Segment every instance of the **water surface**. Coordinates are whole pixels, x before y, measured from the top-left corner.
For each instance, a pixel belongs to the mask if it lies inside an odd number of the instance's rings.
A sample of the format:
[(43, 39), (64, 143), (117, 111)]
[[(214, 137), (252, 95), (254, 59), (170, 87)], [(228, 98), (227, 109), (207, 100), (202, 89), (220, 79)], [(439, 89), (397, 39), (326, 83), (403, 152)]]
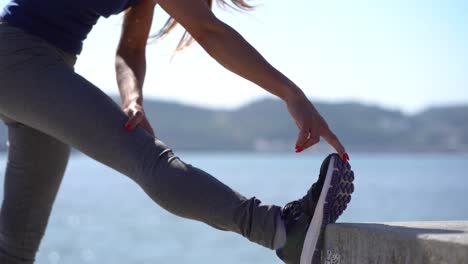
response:
[[(263, 264), (280, 263), (273, 252), (250, 242), (236, 234), (216, 230), (204, 224), (184, 219), (171, 215), (152, 202), (137, 185), (126, 177), (82, 155), (74, 155), (70, 162), (53, 210), (48, 229), (37, 258), (37, 264), (111, 263), (116, 264), (183, 263), (224, 264), (250, 263)], [(468, 155), (428, 154), (421, 155), (355, 154), (350, 159), (356, 175), (356, 192), (348, 209), (338, 221), (343, 222), (405, 221), (434, 220), (468, 220), (468, 204), (465, 199), (468, 188), (468, 174), (465, 169), (468, 163)], [(264, 202), (282, 205), (302, 195), (316, 179), (319, 166), (323, 157), (314, 155), (235, 153), (178, 153), (183, 160), (203, 169), (246, 196), (256, 196)], [(4, 170), (6, 156), (0, 155), (0, 169)]]

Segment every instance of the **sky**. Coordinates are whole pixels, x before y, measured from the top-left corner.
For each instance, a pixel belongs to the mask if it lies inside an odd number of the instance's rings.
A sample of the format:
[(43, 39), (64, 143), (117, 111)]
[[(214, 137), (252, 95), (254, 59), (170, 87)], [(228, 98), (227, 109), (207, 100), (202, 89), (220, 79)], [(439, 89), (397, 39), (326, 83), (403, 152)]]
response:
[[(468, 104), (468, 0), (388, 0), (384, 1), (372, 0), (300, 0), (288, 1), (271, 0), (267, 1), (254, 1), (259, 5), (254, 12), (240, 13), (215, 8), (215, 14), (222, 20), (233, 27), (263, 55), (270, 63), (296, 83), (314, 101), (340, 102), (354, 101), (412, 113), (421, 111), (430, 106), (458, 104)], [(226, 70), (204, 52), (200, 46), (194, 45), (171, 60), (172, 52), (183, 31), (181, 28), (166, 39), (148, 45), (147, 56), (147, 74), (144, 90), (145, 98), (154, 98), (213, 108), (234, 108), (260, 98), (271, 97), (266, 91)], [(79, 73), (109, 94), (118, 93), (114, 70), (114, 56), (122, 22), (122, 16), (115, 16), (108, 19), (101, 19), (86, 40), (76, 68)], [(158, 7), (155, 15), (152, 32), (156, 32), (168, 16)]]

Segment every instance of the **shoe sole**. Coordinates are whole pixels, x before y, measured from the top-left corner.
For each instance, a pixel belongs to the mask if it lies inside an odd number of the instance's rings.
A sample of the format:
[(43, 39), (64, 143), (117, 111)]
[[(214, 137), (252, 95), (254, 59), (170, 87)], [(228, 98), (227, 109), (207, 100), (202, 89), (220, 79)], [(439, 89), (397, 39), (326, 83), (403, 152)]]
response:
[(316, 206), (313, 218), (311, 219), (303, 246), (300, 260), (300, 264), (321, 264), (321, 261), (324, 235), (326, 224), (335, 223), (338, 218), (346, 208), (351, 199), (351, 194), (354, 190), (354, 175), (349, 164), (342, 161), (338, 155), (333, 155), (329, 162), (327, 173), (317, 206)]

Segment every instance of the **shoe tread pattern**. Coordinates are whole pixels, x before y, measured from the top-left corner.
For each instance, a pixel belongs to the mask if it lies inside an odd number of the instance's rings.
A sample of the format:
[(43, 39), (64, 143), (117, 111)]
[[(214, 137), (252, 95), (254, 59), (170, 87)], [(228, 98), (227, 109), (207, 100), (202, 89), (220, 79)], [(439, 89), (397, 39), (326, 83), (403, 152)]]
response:
[(351, 200), (351, 195), (354, 191), (354, 174), (349, 163), (342, 160), (338, 155), (334, 155), (335, 157), (333, 167), (333, 172), (330, 186), (326, 198), (323, 211), (324, 212), (320, 235), (318, 239), (312, 260), (312, 264), (322, 264), (322, 252), (326, 225), (337, 222), (336, 221), (339, 217), (346, 209), (348, 204)]

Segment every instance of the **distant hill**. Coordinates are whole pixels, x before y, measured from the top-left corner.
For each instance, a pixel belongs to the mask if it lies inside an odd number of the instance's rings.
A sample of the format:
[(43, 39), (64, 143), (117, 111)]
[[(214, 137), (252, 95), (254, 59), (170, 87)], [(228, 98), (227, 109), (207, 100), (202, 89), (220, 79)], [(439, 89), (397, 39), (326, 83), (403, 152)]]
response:
[[(244, 106), (233, 111), (207, 109), (162, 101), (145, 101), (145, 110), (158, 136), (175, 150), (206, 151), (292, 151), (297, 135), (297, 129), (289, 115), (283, 102), (272, 99), (265, 99)], [(374, 106), (369, 106), (356, 103), (341, 103), (337, 104), (323, 103), (315, 103), (316, 107), (328, 121), (330, 126), (341, 139), (349, 151), (394, 152), (434, 152), (457, 151), (464, 152), (468, 151), (468, 106), (461, 106), (430, 108), (423, 112), (413, 115), (406, 115), (401, 112), (388, 110)], [(6, 142), (7, 138), (6, 130), (2, 123), (0, 127), (0, 142)], [(329, 147), (324, 143), (314, 149), (321, 151), (329, 151)], [(1, 144), (0, 150), (5, 150), (6, 144)]]

